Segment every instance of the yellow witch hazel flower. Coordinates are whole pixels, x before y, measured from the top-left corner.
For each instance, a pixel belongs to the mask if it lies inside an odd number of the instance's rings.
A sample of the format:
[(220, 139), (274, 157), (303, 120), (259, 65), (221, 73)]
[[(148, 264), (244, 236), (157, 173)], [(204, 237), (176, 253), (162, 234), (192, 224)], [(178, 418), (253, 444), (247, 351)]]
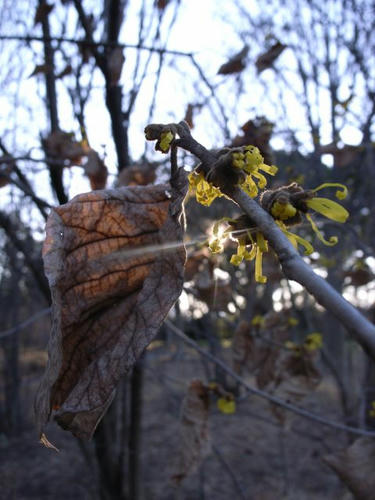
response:
[(203, 173), (201, 172), (198, 173), (194, 171), (188, 175), (189, 187), (190, 191), (196, 190), (196, 198), (197, 202), (205, 206), (210, 206), (213, 201), (218, 197), (223, 196), (219, 188), (214, 186), (206, 180)]
[(335, 187), (339, 188), (335, 194), (338, 199), (343, 200), (347, 195), (347, 189), (344, 185), (337, 183), (325, 183), (312, 190), (304, 190), (294, 182), (290, 185), (279, 188), (273, 192), (271, 191), (265, 192), (261, 201), (262, 206), (270, 212), (281, 229), (291, 242), (296, 249), (301, 244), (305, 249), (305, 255), (311, 254), (314, 250), (312, 245), (305, 239), (291, 232), (286, 227), (301, 222), (301, 214), (304, 214), (318, 238), (324, 245), (331, 246), (337, 244), (338, 239), (335, 235), (326, 240), (308, 210), (312, 210), (336, 222), (344, 223), (347, 219), (349, 215), (348, 211), (338, 203), (328, 198), (318, 197), (315, 194), (322, 189), (328, 187)]
[[(259, 172), (260, 170), (270, 175), (275, 175), (278, 171), (277, 167), (273, 165), (271, 166), (265, 164), (264, 159), (257, 147), (249, 145), (243, 148), (243, 151), (235, 152), (232, 155), (233, 160), (232, 165), (236, 168), (243, 170), (247, 174), (244, 180), (238, 185), (251, 197), (255, 197), (258, 193), (258, 188), (263, 189), (267, 184), (266, 176)], [(257, 180), (258, 186), (254, 180), (254, 177)]]
[[(254, 197), (258, 195), (258, 190), (264, 188), (267, 183), (266, 177), (259, 171), (262, 171), (270, 175), (275, 175), (278, 167), (266, 165), (262, 156), (258, 148), (248, 145), (228, 152), (219, 157), (218, 163), (222, 162), (219, 169), (213, 169), (213, 178), (220, 179), (219, 184), (225, 185), (226, 180), (230, 183), (237, 185), (246, 192), (249, 196)], [(196, 201), (208, 207), (217, 197), (223, 196), (220, 188), (213, 184), (209, 176), (206, 177), (203, 172), (197, 171), (191, 173), (188, 177), (191, 190), (196, 190)]]
[(298, 356), (304, 352), (308, 352), (313, 353), (311, 352), (317, 351), (323, 347), (322, 334), (315, 332), (308, 335), (307, 336), (302, 344), (298, 344), (294, 342), (289, 340), (285, 342), (284, 346), (288, 349), (294, 351)]
[[(255, 259), (255, 280), (260, 283), (266, 283), (267, 279), (262, 272), (262, 267), (263, 253), (268, 252), (268, 243), (261, 232), (255, 231), (255, 240), (251, 232), (251, 228), (245, 229), (241, 227), (242, 219), (233, 219), (228, 217), (224, 217), (215, 223), (212, 230), (212, 237), (209, 242), (209, 248), (214, 253), (222, 253), (224, 249), (224, 241), (230, 236), (232, 240), (237, 241), (237, 252), (233, 254), (230, 260), (231, 265), (239, 266), (244, 259), (250, 261)], [(229, 222), (230, 226), (224, 229), (220, 225), (225, 222)]]
[(308, 335), (307, 336), (303, 344), (304, 349), (308, 351), (314, 351), (322, 348), (323, 344), (322, 336), (319, 332), (315, 332)]

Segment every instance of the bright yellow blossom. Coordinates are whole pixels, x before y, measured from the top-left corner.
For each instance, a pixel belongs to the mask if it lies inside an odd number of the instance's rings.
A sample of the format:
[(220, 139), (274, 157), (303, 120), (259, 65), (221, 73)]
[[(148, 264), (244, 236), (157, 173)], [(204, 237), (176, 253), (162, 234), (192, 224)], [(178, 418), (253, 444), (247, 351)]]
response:
[(189, 185), (190, 190), (195, 189), (196, 193), (196, 201), (205, 206), (210, 206), (213, 201), (218, 197), (223, 196), (219, 188), (215, 187), (206, 180), (202, 172), (197, 173), (193, 172), (188, 175)]

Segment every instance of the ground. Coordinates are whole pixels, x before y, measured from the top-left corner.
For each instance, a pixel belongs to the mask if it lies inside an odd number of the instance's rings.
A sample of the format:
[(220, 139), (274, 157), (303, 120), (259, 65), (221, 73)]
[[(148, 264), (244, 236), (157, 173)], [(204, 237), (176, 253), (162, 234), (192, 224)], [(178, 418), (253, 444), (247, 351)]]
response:
[[(343, 433), (294, 415), (289, 429), (283, 432), (274, 417), (267, 402), (255, 396), (242, 395), (234, 415), (223, 415), (212, 405), (209, 419), (212, 448), (200, 468), (176, 487), (171, 480), (179, 451), (180, 406), (189, 381), (195, 378), (204, 379), (207, 368), (197, 354), (185, 346), (173, 343), (160, 345), (146, 354), (144, 365), (145, 382), (144, 387), (142, 432), (141, 482), (142, 500), (223, 500), (232, 499), (267, 500), (283, 499), (294, 500), (348, 500), (352, 497), (321, 459), (327, 453), (345, 447), (347, 436)], [(98, 500), (97, 480), (93, 471), (86, 462), (76, 439), (56, 426), (52, 426), (47, 437), (61, 449), (58, 454), (39, 445), (32, 421), (32, 399), (37, 386), (45, 356), (42, 352), (25, 353), (22, 384), (22, 392), (24, 427), (20, 434), (10, 438), (0, 435), (0, 499), (5, 500)], [(302, 403), (311, 410), (334, 420), (339, 420), (337, 397), (332, 380), (325, 379), (316, 392)]]

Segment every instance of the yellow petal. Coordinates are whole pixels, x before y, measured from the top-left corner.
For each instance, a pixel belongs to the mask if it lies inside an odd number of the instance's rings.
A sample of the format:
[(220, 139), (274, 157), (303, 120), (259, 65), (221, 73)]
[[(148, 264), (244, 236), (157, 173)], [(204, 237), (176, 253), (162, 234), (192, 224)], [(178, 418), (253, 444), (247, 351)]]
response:
[(211, 241), (210, 240), (209, 247), (210, 249), (213, 254), (220, 253), (222, 253), (224, 249), (224, 247), (220, 239), (216, 239), (216, 238)]
[(339, 239), (335, 236), (331, 236), (329, 240), (325, 239), (322, 234), (319, 230), (316, 224), (312, 218), (309, 214), (306, 214), (306, 217), (309, 221), (313, 230), (317, 236), (320, 241), (327, 246), (333, 246), (337, 244), (338, 240)]
[(314, 332), (314, 333), (309, 334), (306, 338), (304, 342), (304, 348), (308, 351), (313, 351), (321, 348), (323, 345), (322, 335), (318, 332)]
[(268, 252), (268, 243), (264, 238), (263, 234), (259, 232), (257, 232), (256, 235), (256, 243), (258, 247), (263, 252)]
[(160, 148), (163, 152), (167, 152), (169, 149), (171, 143), (174, 138), (174, 134), (172, 132), (169, 131), (161, 133)]
[(337, 222), (343, 223), (348, 219), (349, 213), (346, 209), (334, 201), (326, 198), (315, 197), (310, 199), (305, 202), (308, 207), (317, 212), (318, 212), (328, 218)]
[(258, 166), (259, 169), (264, 171), (270, 175), (275, 175), (278, 171), (278, 167), (274, 165), (268, 165), (263, 163)]
[(254, 177), (258, 179), (258, 186), (261, 190), (262, 189), (267, 185), (267, 179), (262, 174), (257, 171), (252, 174)]
[(255, 278), (256, 282), (262, 283), (266, 283), (267, 281), (267, 277), (263, 276), (262, 273), (262, 255), (263, 253), (257, 245), (256, 255), (255, 266)]
[(256, 256), (256, 246), (254, 245), (253, 244), (249, 252), (246, 250), (244, 255), (244, 259), (249, 261), (253, 260)]
[(263, 316), (259, 315), (256, 315), (252, 318), (251, 323), (251, 324), (255, 326), (259, 325), (263, 325), (264, 324), (264, 320)]
[(217, 406), (220, 411), (225, 414), (231, 414), (235, 413), (236, 409), (236, 404), (234, 399), (221, 397), (217, 401)]
[(248, 175), (247, 175), (245, 179), (240, 185), (241, 189), (252, 198), (256, 197), (258, 193), (258, 189), (250, 174)]
[(279, 226), (283, 232), (285, 234), (296, 250), (298, 250), (298, 244), (299, 244), (305, 248), (305, 252), (304, 253), (306, 256), (311, 254), (314, 250), (313, 246), (305, 239), (296, 234), (289, 232), (286, 228), (285, 224), (284, 224), (280, 221), (276, 221)]
[(329, 187), (340, 187), (341, 189), (342, 190), (337, 190), (335, 194), (336, 197), (341, 200), (346, 198), (348, 194), (348, 190), (346, 186), (340, 183), (324, 183), (311, 191), (316, 192), (324, 188)]
[(296, 213), (297, 211), (295, 207), (289, 203), (280, 203), (279, 201), (275, 201), (272, 205), (271, 212), (272, 216), (276, 219), (286, 220), (293, 217)]

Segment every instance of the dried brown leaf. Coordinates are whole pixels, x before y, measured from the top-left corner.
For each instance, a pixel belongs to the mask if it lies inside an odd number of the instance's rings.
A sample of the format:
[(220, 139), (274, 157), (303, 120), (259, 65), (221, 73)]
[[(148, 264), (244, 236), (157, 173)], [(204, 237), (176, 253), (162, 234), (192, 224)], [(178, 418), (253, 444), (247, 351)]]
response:
[(0, 188), (5, 186), (9, 184), (10, 180), (10, 176), (12, 169), (12, 165), (8, 163), (5, 163), (1, 164), (1, 159), (3, 158), (8, 160), (10, 158), (9, 157), (5, 155), (4, 157), (0, 157)]
[(40, 65), (36, 65), (34, 69), (30, 75), (29, 74), (29, 78), (38, 74), (46, 74), (50, 72), (51, 70), (51, 66), (47, 64), (42, 64)]
[(136, 165), (127, 167), (122, 169), (119, 175), (117, 183), (120, 186), (127, 186), (146, 185), (155, 183), (156, 177), (155, 166), (151, 164), (146, 164), (144, 165)]
[(96, 151), (91, 149), (88, 153), (86, 162), (82, 165), (85, 171), (85, 174), (89, 177), (91, 189), (93, 190), (97, 190), (105, 188), (108, 176), (108, 171), (102, 159), (101, 159)]
[(278, 41), (269, 48), (269, 49), (258, 57), (255, 64), (258, 72), (259, 73), (272, 66), (275, 61), (285, 49), (287, 46)]
[(194, 128), (193, 117), (194, 109), (194, 105), (190, 103), (189, 103), (186, 109), (184, 120), (188, 124), (190, 128)]
[(91, 192), (76, 197), (67, 204), (53, 209), (47, 223), (47, 234), (43, 250), (45, 270), (52, 292), (52, 328), (49, 346), (49, 361), (37, 395), (35, 405), (37, 424), (40, 436), (51, 414), (59, 425), (81, 438), (90, 438), (112, 400), (120, 377), (127, 373), (153, 338), (182, 289), (185, 251), (182, 241), (183, 231), (180, 222), (182, 202), (187, 190), (186, 174), (180, 169), (171, 184), (143, 187), (133, 187)]
[(354, 442), (350, 447), (337, 453), (323, 457), (324, 462), (328, 464), (346, 485), (353, 494), (356, 500), (375, 500), (375, 477), (374, 473), (375, 459), (375, 439), (367, 437), (361, 437)]
[(218, 73), (224, 75), (238, 73), (242, 71), (246, 66), (246, 59), (249, 49), (249, 48), (246, 44), (241, 51), (233, 56), (225, 63), (219, 68)]
[(38, 23), (42, 23), (45, 19), (50, 13), (53, 10), (54, 6), (53, 4), (49, 4), (46, 2), (40, 2), (36, 10), (34, 18), (34, 25), (35, 27)]
[(65, 66), (65, 67), (61, 72), (56, 75), (56, 79), (61, 79), (70, 74), (73, 72), (73, 69), (70, 63)]
[(332, 154), (334, 158), (334, 165), (338, 167), (345, 167), (358, 160), (362, 151), (362, 147), (360, 146), (345, 145), (339, 148), (336, 143), (330, 143), (320, 147), (320, 154)]
[(193, 380), (190, 385), (182, 405), (181, 416), (181, 427), (179, 455), (179, 460), (176, 472), (171, 478), (178, 484), (186, 477), (194, 472), (199, 466), (210, 450), (210, 444), (208, 423), (209, 411), (209, 390), (200, 380)]
[(266, 347), (268, 348), (263, 348), (265, 354), (259, 371), (257, 375), (256, 380), (258, 387), (262, 389), (274, 382), (277, 374), (276, 365), (279, 355), (279, 351), (270, 347)]
[(123, 52), (123, 47), (115, 47), (111, 52), (109, 56), (108, 63), (108, 71), (110, 86), (116, 86), (120, 79), (125, 58)]
[(155, 4), (158, 9), (161, 10), (161, 11), (165, 9), (170, 1), (171, 0), (155, 0)]
[(243, 134), (237, 136), (233, 139), (232, 144), (233, 147), (238, 147), (251, 144), (259, 148), (260, 151), (264, 158), (264, 162), (271, 165), (274, 161), (272, 150), (269, 143), (270, 141), (274, 125), (263, 116), (257, 116), (255, 119), (247, 121), (241, 128)]
[(86, 143), (76, 141), (73, 134), (58, 130), (51, 133), (44, 141), (44, 147), (48, 156), (59, 158), (63, 160), (69, 160), (71, 165), (81, 165), (82, 157), (88, 153), (89, 151), (88, 147)]
[(251, 370), (253, 362), (256, 349), (255, 343), (255, 339), (252, 334), (252, 325), (246, 321), (241, 321), (238, 325), (234, 333), (232, 344), (232, 351), (233, 367), (235, 372), (240, 374), (243, 368), (247, 367)]

